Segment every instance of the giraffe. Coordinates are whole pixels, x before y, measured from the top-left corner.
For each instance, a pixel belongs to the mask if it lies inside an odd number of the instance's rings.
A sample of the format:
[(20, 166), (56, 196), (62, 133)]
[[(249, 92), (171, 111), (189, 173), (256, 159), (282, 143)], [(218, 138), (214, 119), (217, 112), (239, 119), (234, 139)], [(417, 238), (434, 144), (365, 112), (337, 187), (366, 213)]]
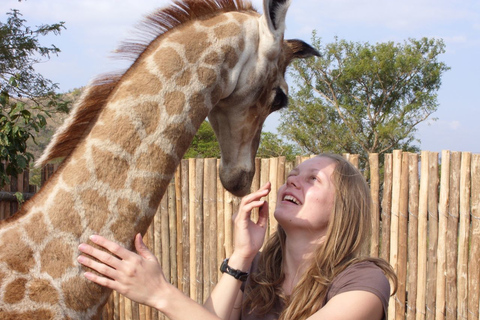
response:
[(60, 168), (44, 187), (11, 218), (0, 223), (0, 319), (99, 319), (110, 290), (89, 282), (83, 278), (84, 268), (77, 263), (78, 245), (92, 234), (101, 234), (131, 249), (136, 232), (144, 234), (153, 218), (162, 196), (178, 164), (202, 121), (208, 116), (219, 141), (222, 156), (220, 174), (223, 185), (235, 195), (244, 195), (249, 189), (254, 171), (254, 161), (263, 122), (270, 113), (286, 106), (288, 89), (284, 77), (287, 65), (295, 58), (306, 58), (319, 53), (301, 40), (284, 40), (285, 18), (290, 0), (264, 0), (262, 16), (251, 5), (237, 0), (183, 0), (149, 15), (144, 25), (154, 32), (153, 39), (141, 45), (125, 45), (121, 52), (134, 55), (133, 65), (123, 74), (103, 76), (92, 83), (65, 123), (58, 131), (38, 162), (41, 166), (53, 158), (64, 157)]

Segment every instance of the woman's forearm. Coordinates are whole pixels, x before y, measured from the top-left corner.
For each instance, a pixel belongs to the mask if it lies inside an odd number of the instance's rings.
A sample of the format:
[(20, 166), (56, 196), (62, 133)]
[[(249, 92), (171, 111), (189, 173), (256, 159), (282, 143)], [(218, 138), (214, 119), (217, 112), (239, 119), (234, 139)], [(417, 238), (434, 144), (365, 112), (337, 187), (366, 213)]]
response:
[[(228, 274), (223, 274), (220, 280), (215, 287), (210, 296), (206, 301), (204, 305), (208, 310), (222, 319), (229, 320), (234, 320), (239, 319), (241, 300), (243, 294), (241, 290), (240, 290), (242, 283), (241, 281)], [(229, 260), (228, 265), (233, 268), (239, 270), (249, 270), (252, 262), (239, 257), (234, 254)]]
[(189, 320), (193, 319), (200, 320), (220, 320), (221, 318), (212, 313), (206, 308), (190, 298), (171, 284), (170, 283), (167, 287), (162, 289), (161, 298), (156, 301), (157, 302), (151, 306), (164, 314), (172, 320)]

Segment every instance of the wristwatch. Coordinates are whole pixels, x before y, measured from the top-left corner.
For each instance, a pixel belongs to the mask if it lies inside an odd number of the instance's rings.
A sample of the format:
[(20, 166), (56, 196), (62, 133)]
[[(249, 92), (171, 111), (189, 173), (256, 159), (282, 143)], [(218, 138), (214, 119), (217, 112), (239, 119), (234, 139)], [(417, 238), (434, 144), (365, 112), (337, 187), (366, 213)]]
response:
[(247, 280), (249, 273), (238, 270), (231, 268), (228, 264), (229, 259), (228, 258), (224, 260), (223, 261), (220, 267), (220, 271), (223, 273), (226, 273), (234, 277), (234, 278), (243, 282)]

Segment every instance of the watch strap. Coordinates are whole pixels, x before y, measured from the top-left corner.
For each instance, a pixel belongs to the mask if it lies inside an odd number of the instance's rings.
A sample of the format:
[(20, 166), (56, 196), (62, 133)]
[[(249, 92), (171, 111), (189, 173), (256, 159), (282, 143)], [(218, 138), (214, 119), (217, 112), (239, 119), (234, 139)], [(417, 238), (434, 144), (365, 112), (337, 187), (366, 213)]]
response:
[(234, 277), (234, 278), (243, 282), (247, 280), (249, 274), (248, 272), (244, 272), (233, 268), (228, 265), (229, 258), (228, 260), (228, 258), (224, 260), (223, 261), (220, 267), (220, 271), (223, 273), (229, 274), (230, 275)]

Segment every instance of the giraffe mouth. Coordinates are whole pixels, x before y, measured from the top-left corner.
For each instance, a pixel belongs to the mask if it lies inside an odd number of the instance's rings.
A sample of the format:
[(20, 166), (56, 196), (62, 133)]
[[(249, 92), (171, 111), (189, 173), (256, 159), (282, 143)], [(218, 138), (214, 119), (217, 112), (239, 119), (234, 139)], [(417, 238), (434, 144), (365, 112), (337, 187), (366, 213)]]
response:
[(220, 167), (220, 179), (222, 183), (225, 188), (234, 195), (240, 197), (244, 196), (250, 192), (250, 187), (253, 179), (254, 171), (249, 171), (241, 169), (235, 170), (225, 170)]

